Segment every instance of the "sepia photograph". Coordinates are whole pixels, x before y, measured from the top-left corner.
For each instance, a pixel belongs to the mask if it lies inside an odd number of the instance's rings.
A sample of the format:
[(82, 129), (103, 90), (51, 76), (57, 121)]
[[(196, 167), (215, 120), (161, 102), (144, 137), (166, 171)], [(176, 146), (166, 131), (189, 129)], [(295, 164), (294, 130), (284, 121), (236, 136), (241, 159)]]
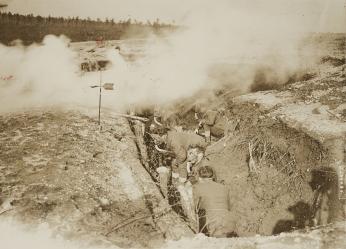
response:
[(346, 0), (27, 0), (0, 0), (0, 249), (346, 249)]

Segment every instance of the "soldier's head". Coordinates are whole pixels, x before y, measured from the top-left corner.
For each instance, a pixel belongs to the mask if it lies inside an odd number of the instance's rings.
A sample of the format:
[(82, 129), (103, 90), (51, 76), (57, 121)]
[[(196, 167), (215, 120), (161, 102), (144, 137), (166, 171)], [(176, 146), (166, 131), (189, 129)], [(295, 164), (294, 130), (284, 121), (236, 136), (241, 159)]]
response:
[(198, 171), (199, 177), (203, 179), (207, 178), (214, 179), (215, 177), (214, 170), (209, 166), (205, 166), (201, 167)]
[(204, 155), (204, 148), (200, 146), (196, 145), (191, 145), (188, 147), (187, 154), (187, 161), (192, 163), (194, 164), (202, 160), (202, 159)]

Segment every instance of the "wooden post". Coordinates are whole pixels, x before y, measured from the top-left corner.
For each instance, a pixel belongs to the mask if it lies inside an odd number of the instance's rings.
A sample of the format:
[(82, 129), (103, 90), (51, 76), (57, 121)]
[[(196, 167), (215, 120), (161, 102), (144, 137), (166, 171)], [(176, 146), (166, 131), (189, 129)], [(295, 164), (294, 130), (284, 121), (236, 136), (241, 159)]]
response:
[(102, 88), (102, 70), (101, 68), (99, 69), (100, 73), (100, 81), (99, 85), (100, 83), (99, 88), (99, 108), (98, 119), (98, 123), (101, 129), (101, 119), (100, 121), (101, 115), (101, 104)]

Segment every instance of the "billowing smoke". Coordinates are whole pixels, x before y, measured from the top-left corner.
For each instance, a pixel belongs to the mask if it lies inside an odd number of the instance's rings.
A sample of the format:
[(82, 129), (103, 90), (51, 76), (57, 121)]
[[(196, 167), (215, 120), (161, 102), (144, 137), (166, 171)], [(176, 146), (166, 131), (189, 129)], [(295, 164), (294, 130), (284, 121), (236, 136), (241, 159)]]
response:
[[(138, 82), (145, 88), (138, 91), (156, 102), (162, 103), (190, 96), (202, 89), (212, 92), (216, 89), (220, 88), (237, 89), (238, 93), (275, 88), (297, 78), (315, 66), (316, 58), (316, 52), (313, 46), (308, 46), (305, 39), (315, 23), (318, 19), (318, 14), (309, 15), (309, 4), (302, 6), (295, 1), (292, 7), (284, 1), (218, 1), (217, 3), (206, 0), (200, 1), (190, 1), (186, 4), (191, 4), (191, 11), (184, 21), (185, 28), (169, 36), (165, 39), (158, 39), (147, 44), (146, 50), (149, 54), (138, 69), (149, 76), (148, 78), (142, 77)], [(139, 97), (135, 93), (133, 97)]]
[[(286, 11), (292, 11), (286, 3), (283, 8), (275, 1), (255, 1), (256, 8), (247, 9), (246, 4), (241, 1), (219, 1), (215, 3), (204, 1), (191, 1), (191, 11), (184, 21), (186, 26), (178, 31), (163, 38), (154, 37), (147, 42), (145, 52), (147, 56), (135, 65), (128, 65), (115, 49), (106, 51), (107, 58), (112, 61), (113, 66), (102, 75), (104, 82), (115, 82), (116, 90), (112, 92), (105, 92), (103, 101), (106, 106), (121, 108), (144, 103), (153, 104), (160, 104), (191, 96), (202, 89), (212, 90), (219, 87), (237, 88), (243, 93), (255, 89), (254, 85), (268, 81), (272, 84), (284, 84), (294, 74), (310, 67), (314, 60), (312, 49), (301, 49), (302, 39), (313, 23), (313, 18), (303, 19), (310, 21), (302, 24), (302, 19), (295, 19), (296, 14), (293, 9), (293, 15), (287, 15)], [(78, 66), (77, 53), (72, 50), (65, 39), (47, 35), (42, 44), (25, 47), (19, 45), (10, 47), (0, 45), (0, 110), (5, 111), (13, 108), (68, 104), (75, 104), (97, 107), (98, 91), (88, 86), (98, 84), (100, 73), (89, 73), (81, 77)]]
[[(312, 30), (311, 24), (302, 21), (299, 17), (299, 7), (294, 10), (283, 1), (220, 1), (216, 4), (205, 4), (210, 1), (202, 1), (200, 5), (196, 5), (193, 11), (186, 21), (189, 29), (178, 38), (180, 47), (179, 48), (186, 57), (182, 57), (184, 63), (192, 65), (203, 71), (208, 84), (224, 84), (239, 88), (243, 92), (250, 90), (252, 85), (256, 83), (259, 74), (263, 74), (267, 80), (277, 84), (284, 84), (293, 75), (304, 68), (310, 68), (315, 61), (314, 53), (312, 48), (308, 48), (304, 42), (308, 32)], [(305, 13), (303, 8), (300, 13)], [(193, 73), (202, 73), (197, 71)]]
[(0, 86), (0, 110), (6, 111), (23, 107), (37, 107), (55, 104), (63, 102), (75, 102), (77, 97), (81, 96), (81, 83), (76, 73), (78, 70), (78, 65), (73, 63), (76, 55), (67, 47), (68, 41), (63, 37), (59, 38), (52, 36), (47, 36), (41, 45), (36, 44), (26, 47), (20, 45), (9, 47), (0, 44), (0, 73), (1, 77)]

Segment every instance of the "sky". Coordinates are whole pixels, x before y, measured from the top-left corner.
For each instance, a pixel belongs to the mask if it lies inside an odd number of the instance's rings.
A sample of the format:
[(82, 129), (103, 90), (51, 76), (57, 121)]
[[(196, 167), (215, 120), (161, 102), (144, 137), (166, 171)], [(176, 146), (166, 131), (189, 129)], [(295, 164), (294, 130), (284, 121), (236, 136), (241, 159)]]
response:
[(304, 25), (310, 25), (312, 31), (333, 32), (346, 32), (346, 0), (227, 0), (139, 0), (0, 0), (0, 3), (4, 3), (8, 4), (7, 10), (13, 12), (26, 14), (31, 13), (44, 16), (73, 16), (97, 18), (105, 19), (107, 17), (117, 20), (131, 18), (139, 20), (155, 20), (156, 18), (168, 22), (174, 21), (179, 24), (187, 23), (191, 20), (190, 16), (197, 11), (204, 11), (208, 12), (210, 8), (216, 8), (221, 2), (222, 8), (226, 7), (233, 11), (238, 10), (242, 13), (246, 12), (248, 14), (254, 13), (266, 16), (286, 16), (285, 20), (290, 19), (295, 21), (299, 21)]

